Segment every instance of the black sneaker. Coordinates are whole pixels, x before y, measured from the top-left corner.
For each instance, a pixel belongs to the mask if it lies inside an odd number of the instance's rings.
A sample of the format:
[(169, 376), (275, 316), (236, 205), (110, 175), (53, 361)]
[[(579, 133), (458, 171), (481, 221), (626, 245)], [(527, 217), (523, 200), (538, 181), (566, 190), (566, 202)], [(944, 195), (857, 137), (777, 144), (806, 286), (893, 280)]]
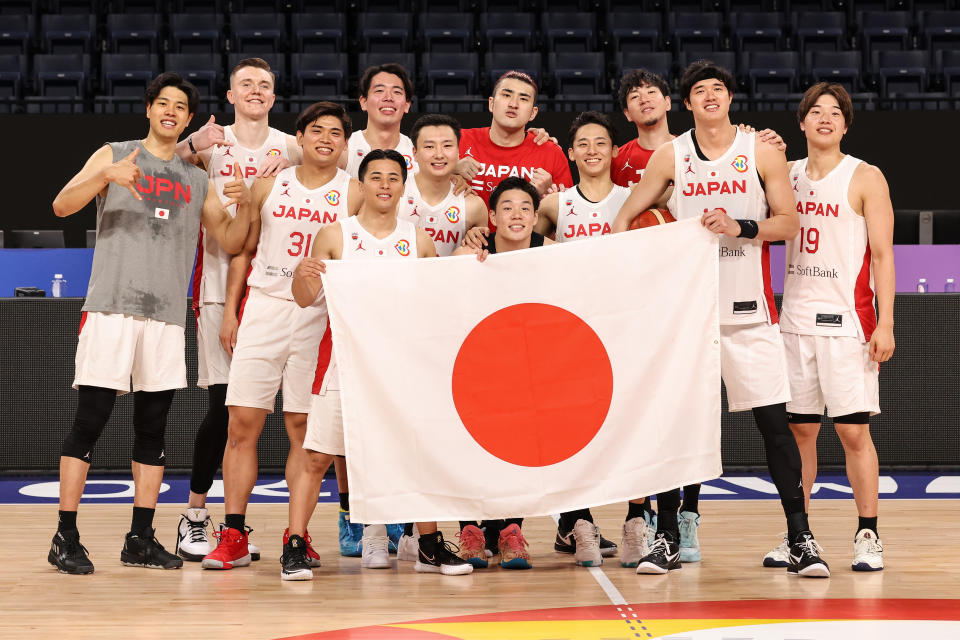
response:
[[(567, 554), (574, 554), (576, 551), (576, 542), (572, 531), (564, 533), (558, 528), (555, 540), (554, 547), (555, 551)], [(616, 543), (605, 538), (601, 534), (599, 548), (602, 557), (610, 557), (616, 555), (618, 551), (618, 547)]]
[(418, 558), (414, 567), (415, 571), (429, 573), (440, 573), (446, 575), (462, 575), (471, 573), (474, 568), (471, 564), (457, 555), (459, 548), (454, 544), (444, 541), (440, 531), (433, 534), (421, 534), (419, 541), (419, 547)]
[(810, 531), (803, 531), (796, 540), (790, 544), (787, 569), (788, 575), (798, 575), (804, 577), (811, 577), (826, 578), (830, 577), (830, 571), (828, 565), (820, 556), (823, 550)]
[(480, 528), (484, 532), (485, 542), (485, 548), (487, 552), (487, 557), (492, 557), (499, 554), (499, 539), (500, 529), (494, 528), (485, 523), (480, 523), (485, 525)]
[(183, 560), (177, 556), (166, 551), (155, 536), (155, 529), (150, 528), (142, 534), (127, 533), (123, 550), (121, 552), (121, 563), (125, 566), (150, 568), (155, 569), (180, 569), (183, 565)]
[(50, 550), (48, 554), (48, 562), (57, 568), (59, 572), (68, 574), (79, 575), (94, 573), (94, 566), (88, 557), (86, 548), (80, 543), (78, 530), (62, 532), (58, 531), (53, 538)]
[(287, 581), (296, 581), (311, 580), (313, 576), (307, 553), (307, 544), (303, 537), (294, 534), (289, 536), (288, 541), (284, 544), (281, 559), (281, 579)]
[(670, 534), (666, 532), (658, 532), (648, 554), (639, 561), (636, 573), (641, 574), (664, 574), (670, 571), (680, 570), (682, 566), (680, 560), (679, 542)]

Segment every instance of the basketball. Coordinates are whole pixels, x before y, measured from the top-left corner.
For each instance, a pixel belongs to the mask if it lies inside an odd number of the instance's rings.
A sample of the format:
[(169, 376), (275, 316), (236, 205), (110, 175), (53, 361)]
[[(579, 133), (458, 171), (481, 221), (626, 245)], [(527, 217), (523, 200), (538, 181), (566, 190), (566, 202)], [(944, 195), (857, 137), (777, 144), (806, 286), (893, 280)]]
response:
[(667, 209), (649, 209), (644, 211), (632, 221), (629, 228), (632, 229), (644, 228), (664, 224), (671, 222), (676, 222), (673, 216)]

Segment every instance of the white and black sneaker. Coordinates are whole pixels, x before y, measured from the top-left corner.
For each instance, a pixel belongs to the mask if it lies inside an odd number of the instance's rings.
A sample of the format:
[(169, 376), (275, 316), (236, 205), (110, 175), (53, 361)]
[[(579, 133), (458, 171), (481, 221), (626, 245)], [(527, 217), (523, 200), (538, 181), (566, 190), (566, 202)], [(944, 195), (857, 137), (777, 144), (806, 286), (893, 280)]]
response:
[(94, 566), (90, 560), (86, 548), (80, 543), (78, 530), (74, 529), (69, 531), (58, 531), (53, 538), (48, 555), (48, 562), (57, 568), (60, 573), (79, 575), (94, 573)]
[(883, 549), (882, 544), (875, 532), (869, 529), (862, 529), (856, 534), (854, 545), (854, 558), (852, 564), (852, 570), (857, 571), (878, 571), (883, 570)]
[(665, 574), (669, 572), (682, 569), (680, 557), (679, 543), (671, 533), (659, 531), (656, 536), (648, 554), (639, 561), (636, 572), (640, 574)]
[(155, 537), (155, 529), (150, 528), (141, 534), (130, 532), (126, 534), (125, 543), (121, 555), (121, 562), (124, 566), (149, 568), (154, 569), (180, 569), (183, 565), (183, 560), (177, 556), (168, 552)]
[(819, 554), (823, 552), (823, 548), (819, 545), (810, 531), (803, 531), (795, 542), (791, 543), (788, 560), (787, 573), (791, 575), (814, 578), (830, 578), (830, 571), (827, 564)]
[(285, 581), (299, 581), (312, 580), (313, 575), (307, 555), (307, 544), (304, 538), (296, 534), (290, 535), (283, 547), (281, 559), (281, 579)]
[[(576, 541), (573, 530), (567, 532), (563, 532), (558, 528), (554, 545), (555, 551), (568, 554), (576, 554)], [(618, 551), (618, 545), (614, 542), (605, 538), (601, 534), (599, 544), (600, 553), (602, 557), (611, 557), (616, 555)]]
[(453, 544), (444, 540), (441, 531), (431, 534), (421, 534), (418, 540), (419, 548), (418, 558), (414, 566), (415, 571), (425, 573), (440, 573), (444, 575), (464, 575), (472, 572), (473, 566), (467, 561), (457, 555), (459, 549)]
[(208, 537), (207, 529), (211, 522), (206, 508), (188, 508), (182, 515), (178, 525), (176, 549), (177, 555), (185, 560), (199, 562), (214, 549)]

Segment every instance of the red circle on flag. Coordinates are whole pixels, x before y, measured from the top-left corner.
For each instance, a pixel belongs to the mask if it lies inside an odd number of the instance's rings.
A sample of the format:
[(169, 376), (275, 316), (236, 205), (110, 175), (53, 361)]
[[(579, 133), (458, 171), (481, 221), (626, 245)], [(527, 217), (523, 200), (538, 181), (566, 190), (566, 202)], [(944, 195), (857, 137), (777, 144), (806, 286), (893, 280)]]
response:
[(534, 467), (551, 465), (570, 458), (586, 446), (601, 428), (611, 404), (613, 385), (612, 365), (602, 341), (588, 324), (572, 313), (556, 306), (536, 303), (526, 303), (503, 308), (486, 317), (470, 331), (457, 354), (452, 374), (452, 390), (455, 407), (466, 429), (477, 443), (494, 456), (512, 464)]

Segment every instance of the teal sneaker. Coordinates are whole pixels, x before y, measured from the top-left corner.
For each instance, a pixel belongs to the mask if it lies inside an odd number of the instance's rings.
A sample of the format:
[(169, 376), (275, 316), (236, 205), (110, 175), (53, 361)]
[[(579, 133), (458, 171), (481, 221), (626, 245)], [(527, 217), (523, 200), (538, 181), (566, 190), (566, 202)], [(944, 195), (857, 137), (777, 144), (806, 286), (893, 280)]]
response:
[(404, 524), (387, 524), (386, 527), (388, 538), (388, 553), (397, 554), (399, 540), (404, 534)]
[(688, 562), (699, 562), (701, 559), (701, 554), (697, 531), (699, 526), (700, 516), (696, 513), (685, 511), (680, 511), (678, 518), (678, 522), (680, 534), (680, 559), (681, 563)]
[(656, 537), (658, 522), (657, 512), (652, 512), (644, 511), (643, 517), (647, 525), (647, 539), (648, 547), (652, 547)]
[(339, 510), (339, 542), (341, 555), (347, 557), (361, 557), (362, 550), (363, 524), (351, 522), (349, 511)]

